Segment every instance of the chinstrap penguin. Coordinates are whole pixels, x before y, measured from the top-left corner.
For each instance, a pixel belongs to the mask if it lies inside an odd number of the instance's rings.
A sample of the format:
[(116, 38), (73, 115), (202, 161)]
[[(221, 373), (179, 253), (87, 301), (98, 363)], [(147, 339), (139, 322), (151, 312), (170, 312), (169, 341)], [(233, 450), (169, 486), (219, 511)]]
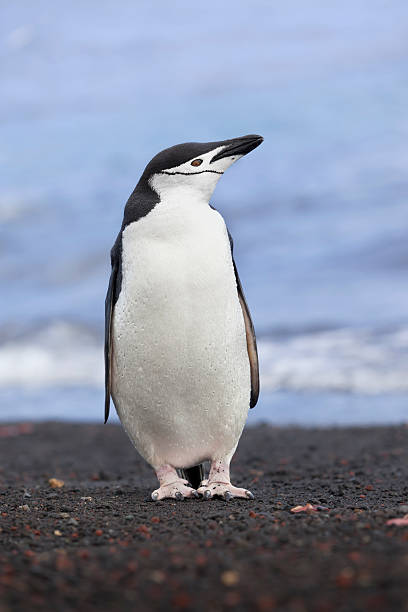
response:
[[(156, 155), (147, 166), (125, 207), (123, 223), (111, 252), (112, 269), (105, 306), (105, 423), (108, 418), (111, 395), (120, 419), (134, 446), (156, 471), (160, 486), (151, 495), (152, 499), (223, 496), (227, 500), (233, 497), (253, 498), (251, 491), (233, 486), (230, 481), (229, 467), (245, 423), (249, 407), (255, 406), (259, 393), (259, 374), (255, 333), (233, 257), (232, 240), (221, 215), (209, 203), (219, 178), (236, 161), (262, 143), (263, 139), (256, 134), (211, 143), (187, 143), (174, 146)], [(205, 481), (201, 467), (204, 461), (211, 461), (209, 474)]]

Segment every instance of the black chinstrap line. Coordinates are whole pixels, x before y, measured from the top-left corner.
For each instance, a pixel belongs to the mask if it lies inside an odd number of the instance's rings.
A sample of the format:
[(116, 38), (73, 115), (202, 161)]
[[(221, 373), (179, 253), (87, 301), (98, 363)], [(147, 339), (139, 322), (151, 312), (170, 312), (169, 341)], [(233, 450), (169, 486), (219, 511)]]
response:
[(205, 173), (214, 173), (222, 175), (224, 173), (212, 170), (203, 170), (205, 171), (193, 172), (189, 173), (185, 172), (174, 172), (160, 171), (161, 174), (172, 175), (187, 175), (187, 176), (200, 174)]

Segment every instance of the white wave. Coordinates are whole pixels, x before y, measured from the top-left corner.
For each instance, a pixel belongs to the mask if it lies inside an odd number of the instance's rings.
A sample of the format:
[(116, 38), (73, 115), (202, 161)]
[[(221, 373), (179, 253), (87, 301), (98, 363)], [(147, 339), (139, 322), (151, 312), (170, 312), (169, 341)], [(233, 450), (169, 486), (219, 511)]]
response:
[(0, 346), (0, 387), (12, 386), (35, 387), (70, 386), (101, 386), (103, 382), (103, 352), (101, 342), (86, 328), (66, 322), (56, 322), (23, 337), (8, 341)]
[(262, 384), (264, 388), (274, 390), (319, 391), (345, 391), (368, 394), (408, 392), (408, 328), (384, 332), (346, 328), (342, 329), (300, 334), (276, 339), (260, 340), (259, 345)]
[[(263, 390), (321, 391), (342, 391), (369, 394), (408, 392), (408, 328), (404, 327), (392, 331), (382, 332), (350, 328), (282, 335), (270, 338), (260, 338), (258, 343), (261, 369), (261, 382)], [(16, 386), (26, 388), (78, 387), (103, 388), (103, 350), (101, 338), (89, 329), (76, 324), (65, 322), (55, 322), (43, 328), (0, 344), (0, 388)]]

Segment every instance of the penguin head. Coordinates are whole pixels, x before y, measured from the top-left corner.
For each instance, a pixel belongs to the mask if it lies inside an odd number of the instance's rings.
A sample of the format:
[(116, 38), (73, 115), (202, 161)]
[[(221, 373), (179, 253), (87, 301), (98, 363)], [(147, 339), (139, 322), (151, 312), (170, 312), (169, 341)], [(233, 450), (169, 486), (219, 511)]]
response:
[(141, 178), (141, 183), (147, 182), (161, 197), (174, 190), (182, 190), (195, 191), (197, 195), (209, 199), (218, 181), (225, 171), (236, 161), (257, 147), (263, 142), (263, 137), (256, 135), (248, 135), (242, 137), (221, 141), (206, 143), (183, 143), (164, 150), (155, 156), (148, 164)]

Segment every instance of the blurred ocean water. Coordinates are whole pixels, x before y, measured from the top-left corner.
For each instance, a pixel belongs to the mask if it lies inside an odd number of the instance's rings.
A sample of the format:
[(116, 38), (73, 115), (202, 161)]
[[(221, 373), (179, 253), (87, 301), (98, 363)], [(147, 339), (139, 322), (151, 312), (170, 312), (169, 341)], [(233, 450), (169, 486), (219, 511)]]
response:
[(408, 5), (401, 0), (389, 4), (382, 1), (333, 2), (291, 0), (283, 6), (261, 1), (224, 3), (198, 8), (185, 2), (72, 3), (62, 6), (49, 1), (22, 2), (2, 5), (0, 28), (0, 243), (2, 298), (0, 305), (0, 419), (39, 418), (102, 419), (102, 342), (103, 304), (109, 272), (109, 251), (120, 225), (124, 204), (149, 158), (164, 147), (188, 140), (213, 140), (260, 132), (265, 138), (264, 145), (232, 168), (219, 183), (212, 202), (226, 218), (234, 238), (236, 258), (258, 334), (263, 395), (249, 420), (267, 419), (273, 422), (324, 423), (400, 422), (407, 419), (408, 365), (408, 172)]

